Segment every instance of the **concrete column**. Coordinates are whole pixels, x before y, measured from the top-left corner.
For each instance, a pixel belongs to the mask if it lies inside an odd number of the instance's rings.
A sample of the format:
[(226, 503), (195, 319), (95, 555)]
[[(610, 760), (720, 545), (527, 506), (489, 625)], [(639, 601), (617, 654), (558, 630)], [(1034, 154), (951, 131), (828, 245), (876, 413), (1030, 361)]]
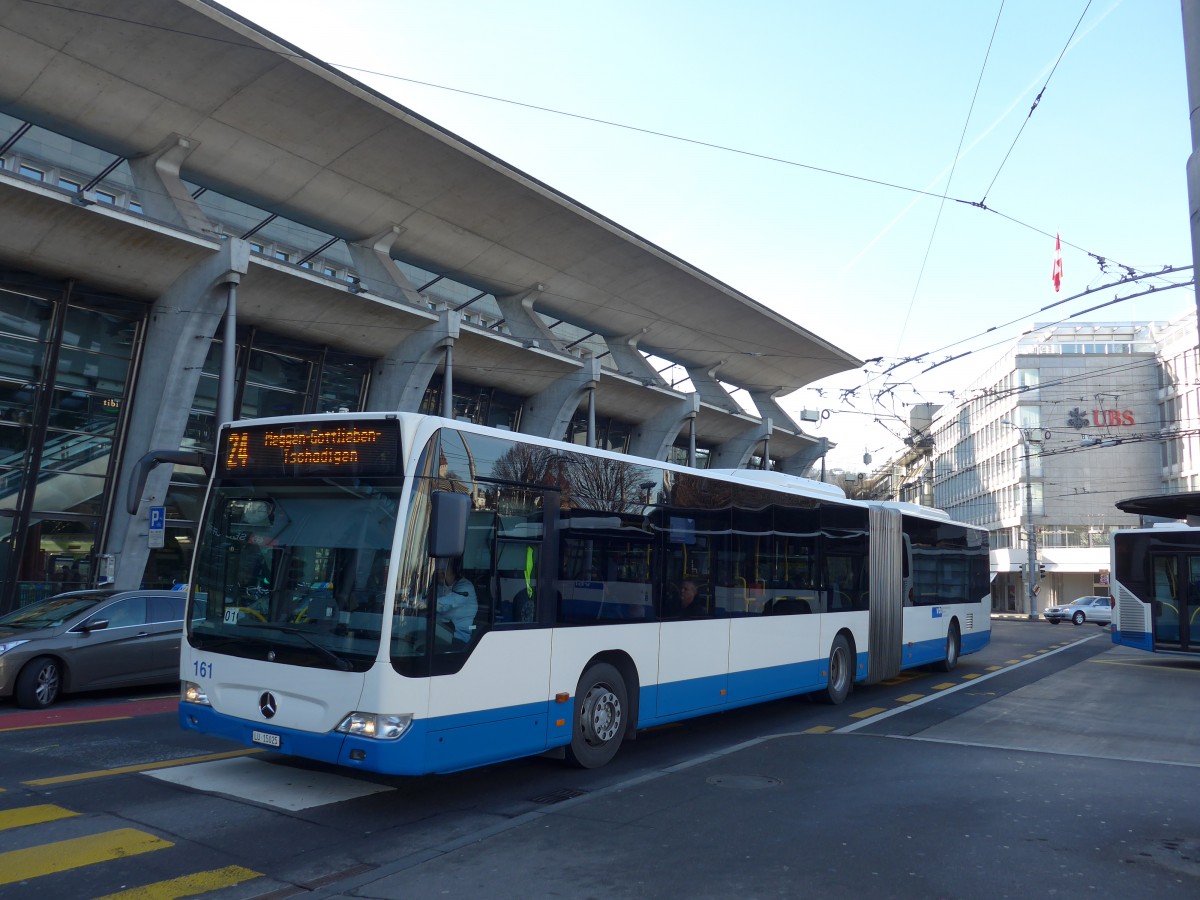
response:
[(369, 239), (359, 242), (346, 242), (347, 249), (364, 287), (373, 294), (390, 299), (425, 307), (426, 302), (402, 271), (397, 266), (391, 254), (392, 249), (397, 239), (405, 230), (402, 226), (394, 225)]
[(386, 356), (378, 360), (372, 370), (372, 378), (366, 401), (367, 411), (392, 412), (414, 412), (418, 410), (434, 374), (446, 358), (446, 349), (459, 339), (462, 314), (453, 310), (442, 310), (437, 321), (410, 335)]
[(696, 367), (687, 367), (688, 374), (694, 388), (704, 403), (735, 414), (744, 412), (736, 401), (719, 383), (715, 377), (724, 362), (707, 370)]
[[(804, 477), (805, 472), (819, 461), (822, 461), (828, 452), (834, 446), (826, 437), (816, 438), (814, 444), (807, 448), (782, 460), (780, 470), (786, 474)], [(819, 480), (824, 480), (822, 476)]]
[(763, 422), (750, 424), (741, 434), (717, 447), (711, 455), (710, 468), (745, 468), (750, 459), (758, 449), (764, 438), (769, 437), (772, 425), (768, 418)]
[[(155, 303), (151, 313), (117, 479), (113, 487), (116, 497), (124, 498), (138, 460), (150, 450), (179, 450), (204, 361), (227, 304), (227, 283), (246, 273), (250, 255), (249, 244), (233, 238), (223, 243), (212, 256), (179, 277)], [(164, 502), (173, 467), (163, 464), (149, 474), (137, 513), (130, 516), (123, 503), (115, 505), (104, 552), (116, 557), (115, 588), (134, 589), (140, 585), (148, 555), (148, 508)]]
[(520, 422), (520, 432), (562, 440), (569, 424), (580, 404), (599, 382), (600, 364), (597, 359), (589, 357), (583, 361), (578, 370), (561, 378), (544, 391), (526, 400), (523, 406)]
[(783, 387), (766, 390), (750, 390), (749, 394), (757, 409), (760, 417), (765, 418), (770, 417), (773, 421), (798, 434), (803, 430), (777, 402), (776, 396), (783, 391)]
[(138, 157), (128, 158), (128, 163), (134, 186), (145, 214), (152, 218), (195, 232), (212, 233), (217, 229), (208, 219), (182, 180), (180, 170), (182, 163), (199, 143), (174, 133), (151, 153)]
[(604, 340), (611, 354), (617, 371), (621, 374), (641, 380), (647, 386), (654, 384), (667, 388), (671, 387), (662, 377), (646, 360), (638, 349), (638, 344), (645, 330), (630, 335), (614, 336), (604, 335)]
[(665, 460), (669, 450), (673, 445), (681, 430), (697, 416), (700, 406), (699, 394), (690, 393), (672, 404), (666, 409), (649, 419), (640, 423), (631, 436), (630, 449), (631, 454), (657, 460)]
[(497, 304), (504, 317), (506, 326), (511, 336), (532, 346), (550, 350), (564, 351), (563, 342), (555, 336), (535, 312), (536, 301), (544, 290), (543, 286), (539, 284), (518, 293), (495, 296)]

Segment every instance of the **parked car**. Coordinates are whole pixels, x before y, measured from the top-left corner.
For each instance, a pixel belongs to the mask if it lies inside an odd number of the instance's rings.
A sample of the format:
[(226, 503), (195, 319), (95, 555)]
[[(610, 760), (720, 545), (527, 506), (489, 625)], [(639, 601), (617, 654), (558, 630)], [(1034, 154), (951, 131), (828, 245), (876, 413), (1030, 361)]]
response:
[(34, 602), (0, 618), (0, 697), (12, 696), (21, 708), (44, 708), (56, 702), (64, 693), (162, 683), (177, 680), (185, 600), (185, 593), (157, 590), (123, 591), (86, 590), (65, 593)]
[(1048, 607), (1043, 614), (1045, 619), (1054, 624), (1068, 620), (1079, 626), (1086, 621), (1103, 626), (1111, 624), (1112, 616), (1110, 598), (1106, 596), (1085, 596), (1077, 599), (1066, 605)]

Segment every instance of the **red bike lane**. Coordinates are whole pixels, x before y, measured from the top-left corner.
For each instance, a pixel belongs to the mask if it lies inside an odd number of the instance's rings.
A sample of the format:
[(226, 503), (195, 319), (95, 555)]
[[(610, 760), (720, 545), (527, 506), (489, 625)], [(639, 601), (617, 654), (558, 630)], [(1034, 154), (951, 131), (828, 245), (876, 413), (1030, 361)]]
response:
[(117, 720), (173, 712), (178, 708), (179, 700), (177, 696), (140, 699), (86, 706), (55, 708), (40, 710), (0, 711), (0, 733), (9, 731)]

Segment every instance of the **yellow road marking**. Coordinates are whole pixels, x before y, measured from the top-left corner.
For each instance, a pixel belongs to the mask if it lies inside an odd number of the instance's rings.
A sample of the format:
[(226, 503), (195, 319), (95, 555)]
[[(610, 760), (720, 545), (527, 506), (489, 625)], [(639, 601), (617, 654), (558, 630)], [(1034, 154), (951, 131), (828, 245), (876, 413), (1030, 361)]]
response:
[(955, 683), (947, 682), (932, 686), (934, 690), (943, 690), (957, 686)]
[(198, 873), (106, 895), (98, 900), (172, 900), (204, 894), (260, 877), (261, 873), (238, 866), (229, 866), (223, 868)]
[(1020, 661), (1016, 659), (1014, 659), (1006, 661), (1005, 665), (1014, 665), (1016, 664)]
[(985, 669), (985, 671), (997, 671), (1004, 667), (1000, 666), (990, 666)]
[(978, 673), (967, 674), (962, 676), (963, 681), (975, 679), (982, 676)]
[(1026, 659), (1030, 659), (1034, 657), (1034, 654), (1026, 654), (1021, 658)]
[(922, 698), (926, 695), (920, 694), (909, 694), (897, 698), (897, 702), (908, 703)]
[(0, 885), (10, 884), (97, 863), (172, 847), (173, 843), (136, 829), (124, 828), (100, 834), (56, 842), (0, 854)]
[(0, 811), (0, 830), (4, 830), (49, 822), (76, 816), (77, 813), (53, 804), (44, 804)]
[(228, 752), (127, 766), (104, 770), (100, 770), (26, 781), (22, 783), (29, 786), (44, 786), (67, 783), (95, 778), (146, 771), (192, 764), (261, 754), (265, 752), (257, 749), (248, 749)]
[(828, 733), (836, 729), (832, 726), (815, 726), (804, 731), (805, 734), (821, 734)]
[(853, 718), (862, 719), (871, 717), (887, 711), (885, 708), (878, 707), (874, 707), (851, 714), (849, 715)]

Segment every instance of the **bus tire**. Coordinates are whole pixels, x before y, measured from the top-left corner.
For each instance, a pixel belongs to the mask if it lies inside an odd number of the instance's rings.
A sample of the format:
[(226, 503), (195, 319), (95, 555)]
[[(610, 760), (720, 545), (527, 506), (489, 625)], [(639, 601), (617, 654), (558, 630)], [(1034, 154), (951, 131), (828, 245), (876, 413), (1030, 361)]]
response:
[(42, 656), (30, 661), (20, 672), (16, 681), (14, 695), (18, 706), (29, 709), (39, 709), (51, 706), (60, 696), (62, 681), (62, 671), (60, 663), (52, 657)]
[(580, 768), (598, 768), (608, 763), (616, 753), (624, 736), (629, 712), (626, 688), (622, 677), (615, 667), (606, 663), (597, 663), (588, 668), (580, 678), (576, 691), (571, 744), (566, 749), (567, 761)]
[(819, 693), (818, 697), (822, 702), (834, 705), (843, 703), (851, 692), (853, 684), (853, 662), (849, 644), (844, 635), (840, 634), (834, 637), (830, 650), (828, 662), (828, 682), (825, 690)]
[(944, 659), (935, 664), (938, 671), (949, 672), (956, 668), (961, 650), (961, 641), (959, 627), (957, 622), (951, 622), (947, 635)]

